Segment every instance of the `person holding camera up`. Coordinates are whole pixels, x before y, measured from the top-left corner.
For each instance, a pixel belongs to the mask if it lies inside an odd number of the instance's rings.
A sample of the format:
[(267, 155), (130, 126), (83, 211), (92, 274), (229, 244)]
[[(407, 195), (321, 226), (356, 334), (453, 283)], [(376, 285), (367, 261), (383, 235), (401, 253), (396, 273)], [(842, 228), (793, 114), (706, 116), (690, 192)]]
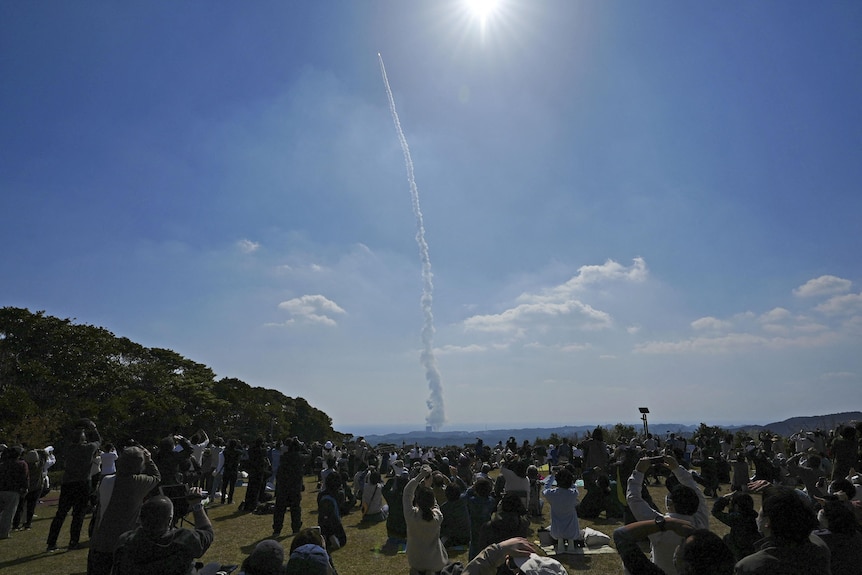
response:
[(113, 567), (115, 575), (149, 575), (157, 573), (161, 575), (187, 575), (195, 573), (194, 560), (204, 555), (214, 540), (213, 527), (202, 503), (204, 496), (199, 488), (191, 488), (188, 495), (194, 520), (194, 529), (172, 528), (174, 510), (174, 506), (170, 498), (160, 495), (148, 499), (140, 509), (140, 526), (121, 535), (114, 556)]
[(79, 548), (79, 540), (90, 499), (90, 474), (91, 464), (101, 445), (101, 437), (94, 423), (88, 419), (80, 419), (69, 436), (70, 442), (65, 451), (66, 461), (61, 486), (58, 508), (50, 527), (47, 542), (47, 552), (58, 550), (57, 541), (67, 514), (72, 510), (72, 521), (70, 529), (70, 540), (68, 548), (71, 550)]
[(98, 490), (99, 503), (96, 514), (94, 530), (90, 542), (87, 570), (87, 575), (110, 575), (114, 550), (121, 534), (135, 528), (144, 498), (160, 483), (160, 474), (149, 452), (137, 443), (133, 443), (121, 449), (115, 464), (117, 473), (103, 477)]

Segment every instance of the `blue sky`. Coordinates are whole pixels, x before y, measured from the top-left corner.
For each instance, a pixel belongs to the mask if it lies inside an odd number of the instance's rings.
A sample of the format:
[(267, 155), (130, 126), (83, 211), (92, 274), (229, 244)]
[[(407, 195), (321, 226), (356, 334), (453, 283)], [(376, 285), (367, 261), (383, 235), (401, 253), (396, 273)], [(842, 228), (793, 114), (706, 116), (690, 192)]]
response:
[(169, 348), (213, 368), (217, 374), (300, 396), (327, 412), (342, 431), (386, 425), (424, 426), (429, 392), (420, 360), (423, 278), (404, 157), (391, 116), (376, 54), (382, 55), (413, 163), (433, 275), (434, 354), (441, 377), (447, 428), (636, 422), (643, 404), (657, 421), (747, 423), (857, 409), (862, 370), (862, 265), (859, 221), (862, 210), (862, 4), (855, 2), (603, 2), (502, 0), (483, 22), (462, 0), (366, 2), (3, 2), (0, 6), (0, 302), (100, 326), (145, 345)]

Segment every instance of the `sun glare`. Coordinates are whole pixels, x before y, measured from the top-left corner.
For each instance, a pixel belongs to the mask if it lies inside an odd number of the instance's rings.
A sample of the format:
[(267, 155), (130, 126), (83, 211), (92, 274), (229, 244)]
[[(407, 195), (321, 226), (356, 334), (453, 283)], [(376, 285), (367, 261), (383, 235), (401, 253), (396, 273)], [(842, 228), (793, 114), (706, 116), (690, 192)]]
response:
[(465, 0), (470, 13), (484, 24), (487, 19), (495, 12), (499, 5), (499, 0)]

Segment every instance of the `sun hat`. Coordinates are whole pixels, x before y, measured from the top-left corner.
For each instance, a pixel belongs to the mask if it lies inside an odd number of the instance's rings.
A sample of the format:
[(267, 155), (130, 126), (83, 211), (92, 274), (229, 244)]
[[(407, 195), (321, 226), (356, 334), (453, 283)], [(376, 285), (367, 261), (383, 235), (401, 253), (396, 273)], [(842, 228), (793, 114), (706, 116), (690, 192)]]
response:
[(525, 575), (568, 575), (566, 570), (561, 563), (551, 558), (533, 553), (528, 557), (517, 557), (513, 558), (514, 562)]

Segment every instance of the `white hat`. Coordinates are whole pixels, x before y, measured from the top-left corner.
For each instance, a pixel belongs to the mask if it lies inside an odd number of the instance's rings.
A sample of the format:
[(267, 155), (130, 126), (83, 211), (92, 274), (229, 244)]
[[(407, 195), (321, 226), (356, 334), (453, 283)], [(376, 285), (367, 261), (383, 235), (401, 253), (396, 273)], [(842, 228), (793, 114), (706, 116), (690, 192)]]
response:
[(549, 557), (537, 555), (533, 553), (528, 557), (515, 557), (514, 562), (525, 575), (568, 575), (566, 570), (561, 563)]
[(333, 448), (333, 443), (330, 441), (326, 441), (324, 448), (328, 450)]

